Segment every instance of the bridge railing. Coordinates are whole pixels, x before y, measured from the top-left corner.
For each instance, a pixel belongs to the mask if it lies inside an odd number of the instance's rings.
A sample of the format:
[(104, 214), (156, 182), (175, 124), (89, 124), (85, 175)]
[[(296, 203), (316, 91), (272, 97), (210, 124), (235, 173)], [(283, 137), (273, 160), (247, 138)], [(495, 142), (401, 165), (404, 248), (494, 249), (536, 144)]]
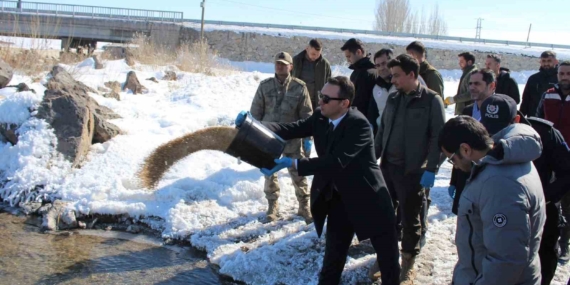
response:
[[(289, 25), (269, 24), (252, 23), (244, 22), (237, 22), (210, 20), (205, 20), (205, 24), (217, 25), (236, 26), (246, 27), (269, 28), (284, 29), (293, 30), (322, 31), (340, 33), (349, 33), (399, 37), (408, 37), (422, 39), (443, 40), (463, 42), (468, 42), (488, 44), (495, 44), (519, 46), (532, 47), (541, 47), (555, 49), (570, 49), (570, 45), (566, 45), (542, 43), (516, 41), (481, 39), (465, 37), (457, 37), (437, 35), (402, 33), (366, 30), (346, 29), (319, 27)], [(192, 19), (185, 19), (184, 22), (196, 23), (200, 23), (200, 20)]]
[(168, 22), (178, 23), (183, 22), (183, 13), (181, 12), (153, 10), (131, 9), (107, 7), (76, 5), (48, 3), (32, 2), (21, 2), (18, 6), (18, 1), (0, 0), (0, 12), (21, 13), (29, 14), (61, 16), (116, 19), (137, 20), (145, 21)]

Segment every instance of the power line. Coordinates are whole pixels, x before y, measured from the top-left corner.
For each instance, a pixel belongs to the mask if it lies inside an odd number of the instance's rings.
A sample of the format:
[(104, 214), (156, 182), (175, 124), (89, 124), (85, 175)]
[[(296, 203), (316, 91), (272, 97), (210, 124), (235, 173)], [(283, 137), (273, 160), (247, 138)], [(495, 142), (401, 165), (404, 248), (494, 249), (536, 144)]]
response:
[(353, 21), (364, 22), (368, 22), (372, 24), (375, 22), (371, 21), (359, 19), (354, 19), (341, 17), (324, 15), (320, 14), (315, 14), (296, 11), (278, 8), (257, 5), (234, 1), (228, 0), (212, 0), (215, 1), (219, 1), (237, 4), (240, 5), (258, 8), (279, 11), (289, 13), (296, 15), (311, 16), (318, 17), (335, 19)]

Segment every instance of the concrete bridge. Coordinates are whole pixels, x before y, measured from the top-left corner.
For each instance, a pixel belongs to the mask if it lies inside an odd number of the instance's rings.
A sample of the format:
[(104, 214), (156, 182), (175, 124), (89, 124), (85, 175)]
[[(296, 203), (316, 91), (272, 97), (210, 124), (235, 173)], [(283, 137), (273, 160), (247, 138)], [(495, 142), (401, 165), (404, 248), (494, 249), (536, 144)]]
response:
[(62, 39), (62, 48), (66, 49), (89, 44), (91, 47), (95, 47), (98, 41), (121, 43), (129, 42), (138, 33), (146, 36), (156, 43), (163, 44), (167, 46), (176, 46), (183, 40), (191, 40), (197, 37), (197, 31), (182, 26), (183, 18), (183, 12), (143, 10), (105, 7), (27, 2), (0, 0), (0, 35), (39, 38)]

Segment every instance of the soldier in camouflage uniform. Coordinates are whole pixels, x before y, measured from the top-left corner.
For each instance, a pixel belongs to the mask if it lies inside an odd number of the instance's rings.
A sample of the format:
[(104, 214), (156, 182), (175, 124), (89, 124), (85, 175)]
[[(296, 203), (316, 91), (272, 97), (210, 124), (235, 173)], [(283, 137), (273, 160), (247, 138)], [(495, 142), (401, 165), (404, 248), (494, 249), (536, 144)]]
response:
[[(270, 122), (287, 123), (305, 119), (312, 115), (312, 106), (308, 90), (304, 82), (290, 75), (292, 68), (292, 58), (287, 52), (280, 52), (275, 57), (275, 77), (269, 78), (261, 82), (256, 93), (251, 106), (250, 113), (256, 120)], [(310, 211), (310, 195), (306, 177), (300, 177), (295, 169), (289, 168), (288, 170), (292, 180), (295, 189), (295, 193), (299, 203), (298, 215), (302, 216), (308, 224), (313, 221)], [(269, 206), (267, 213), (267, 221), (273, 221), (279, 218), (279, 208), (278, 201), (280, 188), (276, 174), (266, 177), (264, 190)], [(302, 142), (301, 138), (288, 141), (282, 155), (296, 159), (304, 158), (301, 148)]]

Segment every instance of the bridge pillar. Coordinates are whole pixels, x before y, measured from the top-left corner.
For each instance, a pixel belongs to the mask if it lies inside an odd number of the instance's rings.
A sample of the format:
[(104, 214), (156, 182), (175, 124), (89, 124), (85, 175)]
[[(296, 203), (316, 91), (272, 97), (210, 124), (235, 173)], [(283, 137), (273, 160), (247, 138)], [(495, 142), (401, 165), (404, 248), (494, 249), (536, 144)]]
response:
[(71, 46), (71, 39), (69, 38), (62, 38), (61, 41), (61, 50), (66, 51), (64, 52), (69, 52), (69, 50)]

